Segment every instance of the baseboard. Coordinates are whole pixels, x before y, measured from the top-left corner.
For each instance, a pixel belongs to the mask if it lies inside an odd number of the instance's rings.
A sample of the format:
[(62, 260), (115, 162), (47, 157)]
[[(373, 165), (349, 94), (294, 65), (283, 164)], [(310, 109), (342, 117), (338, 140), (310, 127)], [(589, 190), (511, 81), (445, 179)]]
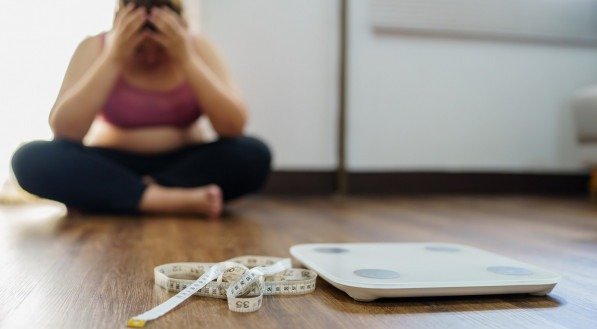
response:
[(302, 194), (331, 194), (335, 192), (336, 188), (336, 175), (334, 171), (274, 171), (270, 176), (263, 192), (267, 194), (301, 195)]
[[(575, 195), (586, 194), (589, 174), (535, 173), (484, 173), (460, 172), (456, 173), (446, 172), (381, 172), (379, 173), (348, 173), (348, 194), (449, 194), (453, 193), (462, 194), (535, 194), (539, 195), (562, 194)], [(331, 194), (335, 192), (337, 174), (332, 171), (277, 171), (272, 174), (264, 192), (270, 194)]]

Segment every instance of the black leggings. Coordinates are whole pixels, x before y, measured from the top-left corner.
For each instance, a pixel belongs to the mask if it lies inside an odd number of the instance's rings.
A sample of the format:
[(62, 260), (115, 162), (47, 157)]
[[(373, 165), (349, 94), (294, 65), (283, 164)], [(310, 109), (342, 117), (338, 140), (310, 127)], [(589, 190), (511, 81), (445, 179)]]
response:
[(211, 143), (190, 146), (171, 152), (154, 155), (146, 155), (99, 147), (90, 147), (71, 141), (61, 139), (31, 142), (19, 148), (12, 157), (12, 168), (19, 185), (25, 190), (40, 197), (58, 201), (82, 211), (98, 213), (135, 214), (139, 212), (139, 204), (146, 187), (143, 176), (149, 176), (160, 185), (170, 187), (197, 187), (215, 183), (222, 189), (224, 200), (230, 200), (258, 190), (262, 187), (270, 171), (271, 161), (271, 154), (269, 149), (263, 142), (251, 137), (221, 139)]

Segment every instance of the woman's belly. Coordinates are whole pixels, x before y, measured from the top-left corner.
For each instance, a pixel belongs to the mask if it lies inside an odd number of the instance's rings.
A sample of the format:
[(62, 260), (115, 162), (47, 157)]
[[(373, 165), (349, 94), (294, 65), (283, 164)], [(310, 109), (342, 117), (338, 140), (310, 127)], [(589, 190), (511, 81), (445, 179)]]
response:
[(188, 128), (166, 127), (157, 127), (133, 129), (122, 129), (112, 125), (102, 120), (96, 120), (84, 140), (84, 145), (112, 148), (136, 153), (151, 154), (162, 153), (174, 150), (186, 146), (203, 142), (204, 140), (198, 125), (194, 124)]

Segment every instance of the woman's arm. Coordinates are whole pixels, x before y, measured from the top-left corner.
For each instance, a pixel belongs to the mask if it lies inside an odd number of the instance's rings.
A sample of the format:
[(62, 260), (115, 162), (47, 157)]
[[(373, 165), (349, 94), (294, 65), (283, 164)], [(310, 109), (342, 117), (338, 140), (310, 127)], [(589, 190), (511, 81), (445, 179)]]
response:
[(68, 68), (60, 91), (49, 117), (50, 125), (55, 136), (81, 142), (89, 130), (97, 114), (105, 102), (120, 72), (125, 61), (146, 35), (139, 32), (146, 19), (144, 8), (135, 9), (134, 5), (130, 4), (120, 10), (115, 19), (114, 26), (109, 37), (106, 37), (104, 49), (102, 51), (99, 38), (87, 38), (79, 45), (72, 58)]
[(184, 21), (172, 11), (155, 7), (151, 12), (150, 20), (158, 27), (159, 33), (153, 33), (152, 37), (166, 48), (176, 61), (180, 64), (193, 88), (202, 108), (218, 135), (226, 137), (235, 137), (243, 134), (248, 115), (246, 106), (232, 80), (214, 46), (204, 38), (200, 37), (190, 36)]
[(183, 65), (189, 80), (193, 87), (204, 112), (208, 117), (214, 129), (220, 136), (229, 137), (235, 137), (243, 134), (248, 117), (246, 106), (241, 96), (221, 58), (212, 44), (204, 38), (199, 37), (195, 37), (193, 41), (194, 52)]
[(79, 45), (72, 58), (68, 68), (59, 94), (50, 114), (49, 121), (55, 137), (65, 138), (79, 142), (85, 137), (96, 115), (105, 101), (119, 73), (119, 68), (105, 53), (97, 57), (100, 50), (99, 40), (88, 38)]

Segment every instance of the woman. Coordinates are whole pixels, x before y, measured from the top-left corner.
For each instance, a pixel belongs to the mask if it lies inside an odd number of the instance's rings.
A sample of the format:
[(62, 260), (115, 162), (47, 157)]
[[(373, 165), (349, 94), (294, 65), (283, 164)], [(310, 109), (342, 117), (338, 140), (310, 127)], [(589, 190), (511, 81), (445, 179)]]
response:
[[(72, 58), (64, 78), (63, 84), (49, 118), (54, 137), (54, 141), (37, 141), (24, 145), (13, 155), (12, 168), (19, 185), (27, 191), (40, 197), (55, 200), (82, 211), (130, 214), (143, 213), (198, 214), (213, 218), (220, 216), (224, 202), (257, 190), (262, 186), (269, 172), (271, 159), (269, 148), (256, 139), (242, 136), (247, 120), (247, 109), (235, 85), (214, 48), (204, 37), (190, 34), (182, 17), (181, 1), (170, 0), (152, 1), (163, 6), (136, 6), (131, 1), (121, 0), (113, 27), (109, 32), (85, 39), (78, 47)], [(204, 114), (220, 138), (215, 142), (203, 144), (196, 121)]]

